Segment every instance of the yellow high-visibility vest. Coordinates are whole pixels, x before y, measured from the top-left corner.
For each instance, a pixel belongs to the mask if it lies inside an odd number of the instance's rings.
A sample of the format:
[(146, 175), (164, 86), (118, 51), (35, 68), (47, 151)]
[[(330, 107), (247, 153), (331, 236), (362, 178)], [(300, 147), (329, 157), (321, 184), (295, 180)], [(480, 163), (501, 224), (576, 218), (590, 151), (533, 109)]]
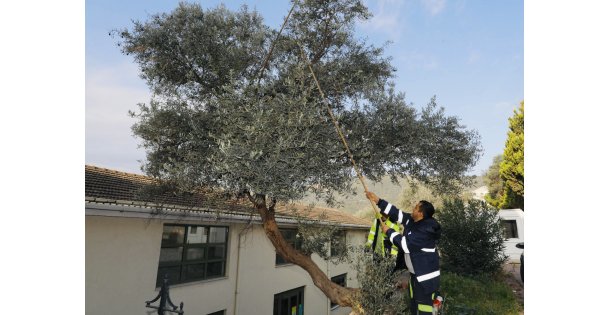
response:
[[(380, 230), (377, 238), (376, 245), (376, 252), (380, 253), (384, 253), (384, 240), (387, 236)], [(373, 243), (374, 237), (376, 234), (377, 218), (375, 218), (370, 229), (370, 230), (366, 244), (367, 247), (371, 247)], [(390, 228), (394, 229), (396, 231), (401, 232), (401, 229), (399, 225), (387, 219), (384, 223)], [(398, 248), (393, 244), (392, 244), (390, 252), (392, 256), (396, 256), (398, 252)]]

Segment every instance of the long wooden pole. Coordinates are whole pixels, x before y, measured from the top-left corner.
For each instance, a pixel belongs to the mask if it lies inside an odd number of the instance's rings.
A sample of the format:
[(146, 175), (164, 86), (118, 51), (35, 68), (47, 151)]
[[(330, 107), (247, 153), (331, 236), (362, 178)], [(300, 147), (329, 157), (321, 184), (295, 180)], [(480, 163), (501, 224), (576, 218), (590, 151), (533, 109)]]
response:
[[(328, 113), (341, 140), (343, 145), (347, 152), (351, 163), (356, 173), (358, 178), (362, 185), (366, 193), (369, 191), (365, 182), (364, 178), (361, 173), (356, 163), (352, 153), (350, 149), (339, 124), (335, 117), (328, 101), (320, 85), (314, 72), (310, 61), (308, 57), (307, 57), (303, 48), (299, 42), (297, 42), (301, 52), (303, 58), (306, 62), (309, 70), (315, 82), (317, 88), (321, 96), (326, 107)], [(374, 211), (376, 218), (380, 219), (380, 215), (376, 209), (376, 205), (370, 200), (368, 199)]]

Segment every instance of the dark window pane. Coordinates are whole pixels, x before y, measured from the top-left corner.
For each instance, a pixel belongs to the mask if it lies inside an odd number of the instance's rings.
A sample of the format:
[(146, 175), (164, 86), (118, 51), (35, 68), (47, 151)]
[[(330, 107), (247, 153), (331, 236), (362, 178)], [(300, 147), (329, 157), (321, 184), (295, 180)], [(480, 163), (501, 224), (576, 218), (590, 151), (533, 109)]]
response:
[(276, 253), (275, 258), (275, 263), (276, 265), (287, 264), (287, 261), (284, 260), (280, 254)]
[(345, 287), (346, 285), (346, 274), (342, 274), (331, 278), (331, 281), (335, 283), (341, 285), (339, 286)]
[(273, 311), (273, 315), (279, 315), (279, 299), (275, 296), (274, 300)]
[(192, 227), (188, 227), (187, 243), (190, 244), (203, 244), (207, 242), (207, 228), (205, 227), (198, 227), (194, 226)]
[(222, 311), (218, 311), (213, 313), (207, 314), (210, 315), (225, 315), (225, 310), (220, 310)]
[(518, 234), (516, 220), (502, 220), (501, 222), (503, 227), (504, 233), (505, 238), (518, 238)]
[(226, 241), (226, 234), (227, 228), (223, 227), (210, 227), (210, 230), (209, 243), (225, 243)]
[(290, 298), (290, 306), (291, 314), (296, 314), (298, 302), (298, 297), (299, 296), (295, 295)]
[(300, 250), (302, 249), (303, 240), (299, 233), (295, 237), (295, 241), (293, 245), (295, 249)]
[(226, 253), (229, 227), (192, 226), (186, 225), (164, 225), (163, 229), (157, 281), (158, 285), (162, 284), (163, 275), (167, 273), (170, 278), (170, 284), (174, 284), (225, 276)]
[(284, 239), (291, 243), (295, 242), (296, 236), (296, 231), (294, 230), (281, 230), (282, 236), (283, 234)]
[(330, 243), (331, 243), (330, 248), (330, 254), (331, 256), (335, 256), (343, 254), (346, 250), (346, 234), (344, 230), (343, 230), (336, 232), (333, 236)]
[(192, 248), (188, 248), (187, 250), (186, 257), (187, 255), (186, 259), (191, 261), (192, 260), (200, 260), (205, 259), (205, 248), (203, 247), (196, 247)]
[(219, 276), (223, 276), (223, 266), (224, 262), (209, 262), (211, 263), (207, 263), (207, 278)]
[(178, 266), (174, 267), (162, 267), (158, 269), (157, 276), (156, 286), (159, 287), (162, 285), (165, 274), (167, 274), (169, 281), (169, 285), (174, 284), (179, 282), (179, 276), (180, 268), (181, 267)]
[(299, 288), (283, 292), (275, 295), (274, 297), (273, 314), (282, 315), (303, 315), (304, 287)]
[(288, 302), (288, 298), (283, 298), (282, 300), (281, 298), (280, 309), (280, 315), (291, 315), (289, 312)]
[(184, 237), (185, 227), (181, 226), (171, 226), (165, 225), (163, 228), (163, 232), (161, 245), (162, 247), (171, 246), (178, 246), (183, 244)]
[[(343, 287), (346, 287), (346, 275), (348, 274), (343, 274), (331, 278), (331, 281)], [(331, 309), (339, 305), (338, 304), (331, 302), (330, 305)]]
[[(300, 250), (302, 247), (302, 242), (300, 237), (297, 237), (297, 230), (291, 229), (280, 229), (280, 231), (283, 237), (286, 241), (286, 242), (296, 249)], [(275, 255), (275, 263), (276, 265), (287, 264), (288, 262), (283, 259), (277, 252)]]
[(184, 265), (183, 268), (183, 276), (184, 280), (200, 279), (204, 277), (205, 268), (205, 264), (194, 264), (192, 265)]
[(223, 245), (216, 245), (214, 246), (209, 246), (208, 249), (208, 259), (222, 259), (224, 258), (224, 254), (225, 248)]
[(181, 262), (182, 258), (182, 252), (183, 248), (181, 247), (177, 247), (173, 248), (161, 248), (160, 257), (160, 263), (177, 262)]

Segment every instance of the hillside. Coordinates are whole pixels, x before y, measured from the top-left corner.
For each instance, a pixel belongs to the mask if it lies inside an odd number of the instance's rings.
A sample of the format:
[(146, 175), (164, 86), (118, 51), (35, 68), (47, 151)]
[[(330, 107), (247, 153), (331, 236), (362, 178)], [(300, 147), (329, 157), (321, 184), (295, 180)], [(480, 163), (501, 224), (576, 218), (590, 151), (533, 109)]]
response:
[[(365, 196), (363, 187), (359, 181), (357, 180), (353, 185), (357, 194), (353, 195), (337, 195), (335, 199), (339, 202), (331, 207), (353, 214), (360, 214), (371, 209), (371, 205)], [(366, 182), (369, 190), (375, 193), (380, 197), (389, 201), (397, 206), (401, 201), (402, 193), (407, 184), (405, 179), (400, 179), (397, 184), (391, 182), (390, 178), (386, 177), (381, 181), (377, 183), (369, 181)], [(318, 206), (329, 207), (323, 200), (318, 200), (313, 196), (306, 196), (300, 203), (305, 204), (309, 204), (313, 203)], [(483, 183), (480, 176), (477, 176), (473, 182), (472, 186), (469, 190), (471, 191), (483, 185)]]
[[(332, 207), (352, 214), (355, 214), (361, 210), (371, 209), (371, 205), (365, 196), (363, 187), (359, 181), (357, 180), (353, 185), (357, 194), (353, 195), (337, 195), (335, 199), (339, 202)], [(392, 183), (388, 177), (377, 183), (369, 181), (366, 182), (369, 190), (374, 192), (379, 196), (384, 199), (390, 200), (395, 203), (399, 202), (400, 195), (404, 188), (405, 180), (400, 180), (399, 184)], [(319, 206), (327, 206), (325, 202), (317, 200), (314, 196), (308, 196), (301, 201), (301, 203), (306, 204), (314, 203)]]

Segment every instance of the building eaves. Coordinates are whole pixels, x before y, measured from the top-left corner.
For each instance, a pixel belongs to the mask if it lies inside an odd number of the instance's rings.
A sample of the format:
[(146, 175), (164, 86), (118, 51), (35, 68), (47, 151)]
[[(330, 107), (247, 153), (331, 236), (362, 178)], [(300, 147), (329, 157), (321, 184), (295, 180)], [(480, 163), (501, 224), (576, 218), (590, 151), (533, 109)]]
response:
[[(244, 222), (249, 221), (252, 216), (259, 220), (259, 216), (247, 201), (234, 199), (227, 199), (220, 193), (202, 189), (198, 193), (187, 195), (181, 195), (169, 194), (148, 199), (136, 193), (143, 187), (154, 183), (154, 179), (146, 176), (86, 165), (85, 170), (85, 201), (88, 209), (94, 209), (103, 208), (105, 212), (112, 211), (119, 209), (124, 213), (148, 213), (148, 215), (156, 213), (168, 213), (174, 216), (204, 218), (221, 217)], [(309, 222), (321, 222), (320, 224), (338, 224), (343, 227), (360, 228), (368, 228), (372, 222), (335, 209), (289, 204), (291, 205), (277, 205), (275, 212), (277, 223), (297, 223), (298, 217)], [(322, 223), (319, 218), (324, 218)]]

